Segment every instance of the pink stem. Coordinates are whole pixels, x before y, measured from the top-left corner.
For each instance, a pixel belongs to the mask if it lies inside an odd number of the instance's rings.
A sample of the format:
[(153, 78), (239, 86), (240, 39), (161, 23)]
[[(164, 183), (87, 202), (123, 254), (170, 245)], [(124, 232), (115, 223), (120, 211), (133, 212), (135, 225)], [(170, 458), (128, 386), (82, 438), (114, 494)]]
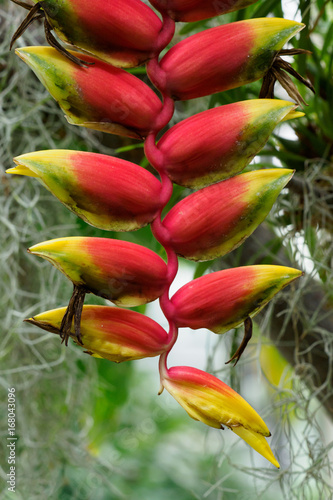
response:
[[(165, 163), (165, 159), (163, 154), (156, 145), (156, 138), (158, 133), (168, 124), (172, 117), (174, 112), (174, 101), (167, 93), (165, 86), (165, 80), (164, 73), (161, 69), (158, 62), (158, 54), (146, 64), (150, 74), (155, 85), (162, 94), (163, 102), (163, 106), (160, 113), (156, 118), (154, 129), (150, 131), (145, 141), (145, 154), (148, 160), (155, 170), (159, 173), (162, 186), (160, 198), (161, 202), (161, 207), (156, 218), (151, 225), (154, 236), (161, 244), (165, 249), (167, 256), (167, 280), (168, 286), (164, 293), (160, 298), (160, 306), (169, 324), (168, 343), (168, 350), (160, 356), (159, 367), (161, 382), (166, 375), (168, 370), (167, 365), (167, 358), (178, 337), (178, 329), (173, 320), (174, 312), (174, 308), (170, 300), (169, 295), (170, 287), (178, 271), (178, 259), (176, 254), (170, 244), (170, 237), (169, 233), (162, 222), (162, 214), (163, 210), (171, 198), (173, 189), (172, 182), (166, 174)], [(163, 19), (163, 26), (157, 44), (160, 53), (173, 37), (175, 24), (166, 13), (162, 13)], [(161, 390), (164, 388), (161, 383)]]
[[(166, 95), (165, 80), (165, 74), (160, 67), (158, 62), (158, 58), (160, 53), (169, 43), (172, 39), (174, 34), (175, 28), (175, 22), (170, 18), (166, 12), (162, 12), (163, 25), (156, 42), (155, 53), (155, 57), (148, 61), (147, 65), (147, 69), (148, 75), (152, 77), (153, 83), (158, 89), (160, 91)], [(166, 124), (172, 118), (170, 117)], [(159, 130), (162, 128), (164, 127), (160, 127)]]
[(163, 24), (157, 40), (156, 48), (158, 53), (159, 53), (169, 44), (172, 39), (174, 35), (175, 29), (175, 21), (170, 18), (166, 12), (161, 12), (162, 16)]

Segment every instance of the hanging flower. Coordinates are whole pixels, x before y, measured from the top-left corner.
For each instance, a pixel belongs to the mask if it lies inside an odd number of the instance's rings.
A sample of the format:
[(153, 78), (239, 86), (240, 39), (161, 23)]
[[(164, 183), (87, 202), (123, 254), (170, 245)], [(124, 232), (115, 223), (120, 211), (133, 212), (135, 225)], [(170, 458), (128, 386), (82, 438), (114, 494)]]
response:
[(169, 392), (194, 420), (200, 421), (211, 427), (222, 429), (226, 426), (249, 444), (252, 448), (263, 456), (276, 467), (280, 467), (271, 450), (265, 438), (271, 435), (265, 423), (250, 405), (236, 392), (217, 378), (203, 371), (194, 368), (183, 366), (177, 366), (164, 371), (162, 375), (161, 384)]
[[(211, 375), (189, 367), (167, 368), (167, 357), (176, 341), (179, 327), (206, 328), (219, 335), (244, 323), (245, 329), (243, 341), (231, 359), (237, 363), (252, 335), (252, 318), (282, 289), (301, 275), (301, 271), (283, 266), (261, 265), (222, 270), (196, 279), (182, 287), (170, 299), (169, 290), (178, 268), (177, 254), (193, 260), (208, 260), (225, 254), (240, 245), (266, 216), (277, 196), (293, 174), (287, 169), (266, 170), (238, 175), (266, 143), (275, 126), (283, 120), (301, 116), (292, 102), (272, 100), (277, 79), (298, 104), (303, 101), (287, 72), (312, 88), (281, 56), (303, 53), (302, 49), (282, 49), (283, 45), (305, 26), (297, 22), (272, 18), (244, 20), (203, 31), (176, 44), (159, 60), (162, 50), (166, 49), (174, 33), (175, 21), (196, 21), (251, 5), (255, 0), (150, 0), (162, 15), (162, 21), (141, 0), (98, 0), (92, 5), (86, 0), (34, 0), (34, 7), (21, 0), (12, 0), (30, 12), (13, 37), (12, 44), (34, 20), (43, 19), (47, 41), (54, 47), (27, 47), (15, 51), (32, 69), (63, 110), (69, 123), (137, 139), (145, 139), (144, 149), (148, 162), (159, 173), (160, 181), (139, 166), (112, 157), (75, 151), (42, 151), (23, 155), (15, 159), (17, 166), (7, 172), (36, 177), (65, 205), (86, 221), (102, 229), (128, 231), (152, 223), (152, 233), (165, 249), (167, 263), (146, 247), (115, 239), (78, 237), (61, 238), (33, 245), (28, 252), (48, 260), (73, 283), (73, 293), (67, 307), (45, 312), (28, 319), (30, 323), (59, 335), (66, 346), (70, 337), (90, 355), (117, 362), (159, 355), (161, 390), (165, 387), (193, 418), (218, 429), (228, 427), (274, 465), (280, 467), (266, 440), (270, 433), (262, 419), (236, 392)], [(191, 99), (238, 87), (260, 79), (264, 82), (259, 96), (264, 99), (236, 103), (203, 112), (174, 126), (155, 142), (173, 115), (174, 100)], [(121, 306), (137, 306), (158, 299), (169, 326), (168, 333), (152, 320), (136, 312), (103, 306), (83, 306), (86, 293), (92, 293)], [(161, 221), (161, 214), (172, 196), (172, 181), (193, 188), (203, 188), (175, 205)], [(140, 79), (119, 67), (135, 66), (148, 60), (147, 73), (163, 99)], [(52, 34), (53, 29), (62, 40), (89, 54), (65, 50)]]

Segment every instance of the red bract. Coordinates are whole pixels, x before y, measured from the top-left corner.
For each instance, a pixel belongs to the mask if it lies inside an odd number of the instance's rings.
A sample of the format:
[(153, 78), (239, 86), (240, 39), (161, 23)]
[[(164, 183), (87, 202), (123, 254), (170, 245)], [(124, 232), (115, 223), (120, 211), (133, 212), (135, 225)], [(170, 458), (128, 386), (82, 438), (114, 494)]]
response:
[(70, 61), (56, 50), (48, 47), (28, 47), (21, 49), (17, 49), (16, 53), (30, 66), (63, 110), (70, 123), (110, 133), (136, 138), (144, 137), (155, 125), (155, 121), (162, 108), (162, 103), (155, 93), (142, 81), (126, 71), (112, 66), (89, 56), (86, 57), (87, 61), (95, 63), (92, 67), (86, 68), (77, 65)]
[(158, 147), (163, 154), (165, 165), (165, 170), (172, 181), (178, 184), (194, 188), (202, 187), (232, 176), (238, 173), (249, 163), (265, 144), (277, 124), (283, 120), (303, 115), (294, 111), (295, 105), (287, 101), (272, 99), (254, 99), (221, 106), (202, 112), (184, 120), (170, 128), (162, 137), (158, 143)]
[(42, 242), (30, 248), (29, 252), (39, 256), (49, 261), (64, 274), (77, 286), (82, 287), (87, 291), (103, 297), (112, 301), (117, 304), (127, 306), (135, 306), (149, 302), (159, 297), (165, 291), (167, 284), (167, 268), (165, 263), (157, 254), (146, 248), (133, 243), (105, 238), (85, 237), (68, 237)]
[(163, 224), (170, 234), (170, 244), (177, 254), (192, 260), (210, 260), (222, 256), (236, 248), (251, 234), (267, 215), (280, 192), (293, 175), (293, 171), (279, 168), (255, 171), (239, 175), (195, 192), (175, 205), (164, 218)]
[(137, 229), (150, 223), (156, 216), (161, 204), (160, 200), (161, 184), (153, 175), (144, 169), (130, 162), (109, 156), (79, 151), (61, 150), (47, 150), (22, 155), (14, 159), (17, 166), (8, 170), (7, 173), (36, 177), (63, 203), (76, 214), (88, 223), (105, 230), (126, 231)]
[(60, 38), (69, 43), (95, 55), (117, 66), (126, 67), (136, 66), (153, 56), (157, 38), (162, 26), (161, 21), (151, 9), (139, 0), (126, 0), (126, 7), (123, 0), (94, 0), (93, 4), (88, 0), (43, 0), (41, 3), (47, 19)]
[(180, 288), (171, 299), (174, 310), (173, 319), (179, 327), (189, 327), (193, 329), (206, 328), (220, 334), (240, 325), (246, 318), (254, 316), (269, 302), (276, 293), (301, 275), (301, 271), (283, 266), (263, 265), (255, 265), (228, 269), (212, 273), (196, 279)]
[(263, 77), (270, 68), (277, 54), (288, 40), (305, 26), (293, 21), (275, 18), (263, 18), (236, 22), (203, 31), (180, 42), (171, 48), (161, 60), (160, 65), (163, 75), (157, 78), (149, 72), (150, 79), (157, 85), (164, 86), (169, 94), (176, 100), (187, 100), (231, 89), (257, 80)]
[[(107, 359), (111, 361), (120, 362), (159, 355), (167, 349), (168, 336), (165, 330), (153, 320), (137, 312), (113, 307), (89, 305), (83, 307), (81, 319), (81, 338), (86, 352), (94, 357)], [(59, 334), (66, 308), (61, 308), (44, 312), (26, 320), (44, 330)], [(73, 326), (70, 334), (76, 342)]]

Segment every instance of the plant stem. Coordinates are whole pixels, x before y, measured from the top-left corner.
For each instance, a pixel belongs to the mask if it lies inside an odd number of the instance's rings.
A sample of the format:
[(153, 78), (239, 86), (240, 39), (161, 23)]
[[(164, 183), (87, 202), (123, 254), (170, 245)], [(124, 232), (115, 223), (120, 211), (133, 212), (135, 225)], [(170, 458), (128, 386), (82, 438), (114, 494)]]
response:
[[(173, 306), (170, 300), (169, 295), (170, 287), (178, 271), (178, 259), (176, 254), (170, 244), (170, 236), (162, 221), (162, 213), (164, 209), (171, 197), (173, 188), (172, 182), (166, 174), (165, 165), (165, 159), (163, 154), (156, 145), (156, 138), (158, 133), (168, 124), (172, 117), (174, 112), (174, 100), (166, 93), (164, 74), (160, 68), (157, 56), (149, 61), (147, 65), (156, 85), (162, 96), (163, 102), (162, 110), (155, 120), (154, 129), (150, 131), (145, 141), (145, 155), (152, 166), (159, 174), (162, 186), (160, 198), (161, 206), (157, 216), (151, 225), (154, 236), (165, 249), (167, 256), (167, 288), (160, 298), (160, 307), (169, 323), (168, 342), (168, 350), (160, 356), (159, 365), (159, 369), (161, 380), (160, 394), (163, 390), (163, 386), (162, 381), (168, 370), (167, 365), (167, 358), (178, 337), (178, 329), (173, 320)], [(174, 22), (167, 15), (163, 13), (163, 26), (157, 44), (160, 53), (170, 41), (174, 33)]]

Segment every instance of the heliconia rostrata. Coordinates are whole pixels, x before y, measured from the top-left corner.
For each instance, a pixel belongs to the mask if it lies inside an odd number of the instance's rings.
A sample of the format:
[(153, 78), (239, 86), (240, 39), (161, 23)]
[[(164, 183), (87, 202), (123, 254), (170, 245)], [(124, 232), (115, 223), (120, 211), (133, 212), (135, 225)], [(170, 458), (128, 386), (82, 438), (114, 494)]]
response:
[[(242, 397), (214, 376), (191, 367), (167, 367), (167, 356), (178, 338), (178, 327), (205, 328), (219, 334), (245, 323), (244, 339), (232, 359), (238, 361), (251, 337), (252, 318), (283, 288), (301, 275), (301, 271), (281, 266), (261, 265), (232, 268), (210, 273), (186, 284), (169, 299), (169, 290), (178, 270), (178, 255), (197, 261), (209, 260), (225, 255), (241, 244), (266, 217), (278, 195), (293, 175), (293, 171), (280, 168), (241, 172), (264, 146), (276, 126), (282, 121), (303, 116), (292, 102), (267, 98), (237, 102), (201, 112), (172, 126), (157, 140), (157, 135), (172, 119), (175, 100), (187, 100), (234, 88), (265, 77), (284, 44), (305, 26), (297, 22), (274, 18), (250, 19), (208, 29), (178, 42), (158, 59), (173, 37), (176, 21), (198, 21), (247, 7), (256, 0), (150, 0), (163, 19), (140, 0), (127, 0), (125, 10), (121, 0), (95, 0), (93, 10), (88, 0), (34, 0), (34, 6), (12, 0), (30, 11), (28, 16), (14, 35), (12, 44), (33, 20), (44, 17), (46, 38), (52, 47), (29, 47), (17, 49), (17, 53), (32, 69), (59, 104), (70, 123), (106, 132), (144, 140), (145, 156), (160, 178), (137, 165), (115, 157), (81, 151), (55, 150), (26, 153), (13, 159), (16, 164), (8, 173), (35, 177), (66, 206), (86, 222), (102, 230), (131, 231), (150, 224), (155, 237), (166, 249), (167, 263), (154, 252), (140, 245), (110, 238), (64, 237), (33, 245), (28, 251), (49, 261), (72, 281), (74, 289), (68, 306), (34, 315), (26, 321), (58, 335), (66, 345), (70, 337), (92, 356), (118, 362), (160, 355), (161, 392), (165, 387), (192, 418), (219, 429), (228, 427), (274, 465), (280, 467), (266, 440), (270, 433), (265, 423)], [(169, 325), (168, 332), (151, 319), (137, 312), (113, 306), (83, 306), (86, 293), (93, 293), (119, 306), (132, 307), (158, 299)], [(172, 182), (199, 190), (182, 199), (162, 218), (162, 212), (172, 195)], [(124, 69), (145, 63), (150, 80), (161, 94), (162, 100), (149, 85)], [(63, 42), (69, 43), (81, 52), (68, 51), (51, 35), (53, 29)]]

